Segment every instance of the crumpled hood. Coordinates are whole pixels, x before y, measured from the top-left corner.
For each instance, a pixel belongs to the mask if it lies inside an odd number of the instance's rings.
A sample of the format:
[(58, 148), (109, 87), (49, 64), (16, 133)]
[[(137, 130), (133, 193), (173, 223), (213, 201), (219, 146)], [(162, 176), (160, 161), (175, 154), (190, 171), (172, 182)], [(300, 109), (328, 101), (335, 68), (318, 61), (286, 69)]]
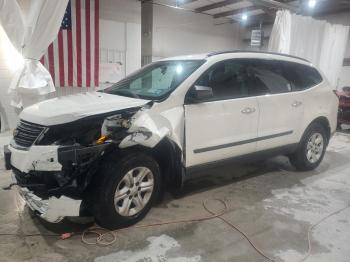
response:
[(139, 99), (107, 94), (100, 92), (91, 92), (88, 93), (72, 95), (51, 99), (38, 103), (24, 109), (20, 115), (20, 119), (33, 123), (49, 126), (72, 122), (89, 116), (101, 114), (144, 105), (150, 100)]

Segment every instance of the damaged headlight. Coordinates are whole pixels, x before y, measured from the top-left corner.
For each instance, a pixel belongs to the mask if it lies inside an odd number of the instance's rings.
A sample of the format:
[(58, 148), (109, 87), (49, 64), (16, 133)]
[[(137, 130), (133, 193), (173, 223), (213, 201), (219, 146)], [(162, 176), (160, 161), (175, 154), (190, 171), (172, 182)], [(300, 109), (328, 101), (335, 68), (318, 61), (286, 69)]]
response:
[[(41, 139), (37, 141), (37, 145), (50, 145), (54, 144), (61, 145), (70, 145), (79, 144), (85, 146), (96, 144), (99, 139), (103, 136), (107, 136), (115, 141), (125, 137), (125, 133), (131, 127), (131, 117), (141, 108), (129, 108), (115, 112), (111, 112), (104, 114), (92, 116), (69, 123), (49, 127), (47, 131)], [(103, 139), (101, 143), (104, 143), (106, 139)]]
[(131, 119), (125, 119), (121, 114), (117, 114), (106, 118), (103, 125), (102, 130), (102, 134), (108, 135), (109, 134), (114, 133), (124, 128), (125, 129), (129, 129), (131, 125)]

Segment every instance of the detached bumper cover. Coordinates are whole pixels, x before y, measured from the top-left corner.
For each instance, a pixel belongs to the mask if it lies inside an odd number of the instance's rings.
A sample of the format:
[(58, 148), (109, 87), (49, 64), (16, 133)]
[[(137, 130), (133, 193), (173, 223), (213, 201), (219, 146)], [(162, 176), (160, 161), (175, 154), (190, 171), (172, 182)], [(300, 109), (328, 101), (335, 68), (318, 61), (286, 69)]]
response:
[(81, 200), (76, 200), (63, 196), (59, 198), (54, 197), (50, 197), (48, 200), (44, 200), (37, 196), (26, 188), (18, 187), (19, 193), (24, 200), (31, 209), (39, 214), (41, 218), (49, 222), (53, 223), (57, 223), (61, 221), (64, 217), (69, 216), (79, 216)]

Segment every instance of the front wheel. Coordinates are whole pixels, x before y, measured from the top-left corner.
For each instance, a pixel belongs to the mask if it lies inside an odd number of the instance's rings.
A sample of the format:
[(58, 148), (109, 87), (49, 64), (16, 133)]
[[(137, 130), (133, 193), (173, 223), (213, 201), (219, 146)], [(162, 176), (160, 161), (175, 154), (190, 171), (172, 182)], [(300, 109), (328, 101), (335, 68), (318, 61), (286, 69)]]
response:
[(309, 171), (317, 168), (322, 161), (328, 144), (328, 140), (325, 129), (321, 124), (315, 123), (308, 127), (303, 136), (300, 143), (299, 143), (297, 151), (293, 154), (289, 156), (290, 161), (295, 168), (300, 171)]
[(110, 229), (114, 229), (131, 225), (136, 223), (142, 219), (148, 212), (158, 197), (160, 193), (161, 182), (160, 169), (156, 161), (149, 155), (141, 153), (131, 153), (123, 156), (120, 160), (116, 161), (113, 156), (106, 160), (102, 165), (101, 171), (99, 172), (100, 178), (100, 184), (97, 190), (95, 202), (94, 215), (96, 222), (101, 226)]

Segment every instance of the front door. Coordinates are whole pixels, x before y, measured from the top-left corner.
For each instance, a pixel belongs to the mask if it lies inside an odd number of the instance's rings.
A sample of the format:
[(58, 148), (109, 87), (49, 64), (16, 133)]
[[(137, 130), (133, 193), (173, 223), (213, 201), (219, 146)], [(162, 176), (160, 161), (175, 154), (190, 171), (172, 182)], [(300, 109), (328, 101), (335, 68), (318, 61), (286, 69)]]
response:
[[(204, 101), (191, 102), (188, 98), (185, 107), (185, 136), (186, 158), (186, 167), (190, 167), (202, 164), (226, 159), (255, 152), (256, 148), (256, 142), (259, 113), (257, 98), (249, 95), (247, 83), (248, 76), (244, 64), (241, 60), (227, 60), (214, 65), (207, 72), (202, 75), (195, 85), (211, 87), (213, 91), (213, 97)], [(187, 94), (190, 96), (191, 92)]]

